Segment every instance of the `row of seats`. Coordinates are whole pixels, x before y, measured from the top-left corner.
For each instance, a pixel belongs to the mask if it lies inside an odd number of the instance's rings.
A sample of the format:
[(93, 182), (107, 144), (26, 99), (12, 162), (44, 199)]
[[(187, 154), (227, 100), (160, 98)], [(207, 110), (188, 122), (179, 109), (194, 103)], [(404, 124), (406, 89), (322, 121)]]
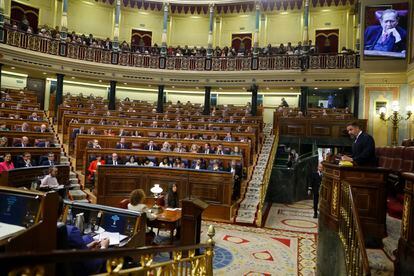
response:
[(408, 147), (401, 146), (393, 147), (388, 146), (386, 147), (380, 147), (376, 148), (376, 154), (378, 158), (379, 167), (383, 167), (391, 170), (395, 173), (406, 172), (414, 172), (414, 146)]

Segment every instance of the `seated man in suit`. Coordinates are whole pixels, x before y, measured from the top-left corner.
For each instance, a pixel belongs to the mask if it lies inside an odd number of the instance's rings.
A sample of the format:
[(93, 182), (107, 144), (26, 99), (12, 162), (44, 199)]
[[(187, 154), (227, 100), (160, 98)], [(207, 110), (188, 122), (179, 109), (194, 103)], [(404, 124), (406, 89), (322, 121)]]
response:
[(107, 160), (106, 164), (111, 165), (121, 165), (123, 164), (122, 160), (118, 157), (117, 153), (112, 153), (111, 157)]
[(145, 150), (154, 151), (158, 150), (158, 147), (155, 145), (153, 140), (150, 140), (146, 146), (144, 148)]
[(348, 156), (342, 156), (342, 160), (349, 161), (354, 163), (359, 166), (377, 166), (377, 160), (375, 152), (375, 142), (372, 136), (362, 131), (361, 127), (357, 121), (353, 121), (355, 122), (348, 123), (347, 128), (348, 134), (355, 140), (352, 145), (352, 157)]
[(206, 168), (205, 162), (201, 159), (198, 159), (194, 161), (193, 162), (191, 166), (192, 169), (199, 170), (205, 170)]
[(217, 147), (216, 154), (221, 155), (227, 154), (223, 148), (223, 145), (221, 144), (220, 143)]
[(43, 159), (40, 163), (39, 165), (42, 166), (54, 166), (56, 164), (55, 159), (55, 157), (53, 153), (48, 153), (48, 157), (47, 159)]
[(364, 39), (364, 46), (365, 50), (369, 50), (389, 52), (406, 52), (406, 45), (407, 33), (404, 29), (399, 26), (397, 26), (399, 21), (399, 16), (398, 11), (392, 9), (388, 9), (380, 13), (379, 19), (380, 25), (368, 26), (365, 32)]
[(31, 160), (31, 154), (25, 151), (21, 159), (17, 162), (16, 167), (18, 168), (27, 167), (31, 167), (36, 166), (35, 161), (33, 160)]
[(116, 147), (118, 149), (129, 149), (129, 146), (126, 144), (125, 139), (126, 138), (121, 138), (119, 142), (117, 142)]
[(205, 143), (204, 146), (203, 151), (202, 149), (202, 153), (207, 154), (214, 154), (214, 152), (211, 148), (210, 144), (209, 143)]
[(29, 147), (33, 146), (29, 143), (29, 138), (27, 136), (23, 136), (21, 139), (21, 141), (16, 143), (15, 145), (14, 143), (14, 147)]
[(35, 147), (55, 147), (55, 145), (53, 141), (51, 141), (53, 140), (49, 138), (47, 139), (36, 141), (35, 142)]
[(47, 124), (43, 124), (39, 127), (41, 128), (37, 128), (36, 131), (42, 133), (48, 133), (49, 131), (49, 130), (46, 125)]
[(208, 170), (213, 171), (223, 171), (223, 167), (220, 166), (220, 164), (219, 160), (213, 160), (213, 162), (208, 168)]

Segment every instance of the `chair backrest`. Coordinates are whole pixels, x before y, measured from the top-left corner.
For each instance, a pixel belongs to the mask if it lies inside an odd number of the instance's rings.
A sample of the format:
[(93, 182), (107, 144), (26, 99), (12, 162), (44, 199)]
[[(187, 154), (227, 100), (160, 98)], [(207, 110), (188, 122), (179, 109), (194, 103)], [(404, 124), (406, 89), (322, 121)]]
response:
[(398, 147), (393, 148), (392, 155), (391, 169), (394, 171), (400, 171), (402, 163), (403, 158), (403, 154), (405, 147), (400, 146), (396, 146)]
[(414, 170), (414, 146), (410, 146), (412, 147), (406, 147), (403, 153), (403, 159), (402, 163), (401, 170), (405, 172), (413, 172)]
[(118, 204), (120, 208), (127, 209), (128, 209), (128, 205), (130, 202), (130, 200), (128, 199), (124, 199), (122, 200), (121, 200), (119, 204)]

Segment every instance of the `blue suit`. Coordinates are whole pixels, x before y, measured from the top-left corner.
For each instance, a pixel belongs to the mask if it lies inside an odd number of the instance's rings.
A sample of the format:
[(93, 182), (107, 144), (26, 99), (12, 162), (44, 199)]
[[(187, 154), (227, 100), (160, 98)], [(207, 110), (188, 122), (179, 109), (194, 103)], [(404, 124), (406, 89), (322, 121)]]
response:
[(380, 40), (382, 36), (383, 29), (381, 25), (377, 25), (373, 26), (368, 26), (365, 31), (364, 38), (364, 50), (374, 50), (388, 52), (401, 52), (406, 50), (406, 44), (407, 32), (402, 28), (398, 26), (396, 28), (401, 37), (401, 41), (395, 43), (395, 38), (391, 33), (385, 41), (381, 42)]

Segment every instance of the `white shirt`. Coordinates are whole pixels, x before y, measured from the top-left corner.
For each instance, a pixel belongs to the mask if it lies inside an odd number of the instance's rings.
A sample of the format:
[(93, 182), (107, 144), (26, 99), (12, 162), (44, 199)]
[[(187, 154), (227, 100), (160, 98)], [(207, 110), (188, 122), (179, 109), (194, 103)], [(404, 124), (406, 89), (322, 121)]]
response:
[(42, 188), (47, 187), (52, 188), (56, 188), (60, 185), (59, 184), (56, 177), (54, 177), (49, 174), (41, 180), (41, 184), (40, 187)]
[(361, 130), (356, 137), (355, 141), (353, 142), (356, 143), (358, 139), (362, 132)]

